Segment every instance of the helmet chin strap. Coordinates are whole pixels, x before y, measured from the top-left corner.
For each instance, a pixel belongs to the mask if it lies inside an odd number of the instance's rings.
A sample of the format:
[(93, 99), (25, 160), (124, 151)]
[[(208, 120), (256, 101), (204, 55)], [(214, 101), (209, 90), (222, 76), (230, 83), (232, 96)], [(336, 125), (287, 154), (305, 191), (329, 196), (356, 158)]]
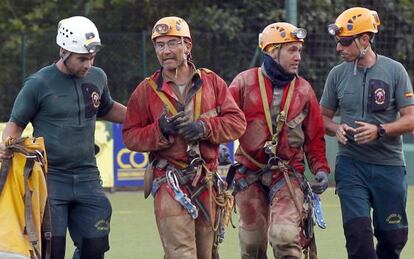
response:
[(67, 50), (63, 50), (65, 51), (62, 51), (62, 53), (60, 57), (62, 61), (62, 62), (66, 69), (69, 73), (71, 75), (73, 75), (71, 71), (67, 65), (67, 61), (70, 56), (73, 53)]
[(360, 53), (359, 54), (357, 58), (356, 58), (354, 62), (354, 66), (353, 75), (356, 75), (357, 69), (357, 65), (359, 60), (363, 59), (368, 51), (368, 46), (365, 48), (363, 48), (359, 40), (359, 38), (355, 38), (354, 40), (358, 48)]

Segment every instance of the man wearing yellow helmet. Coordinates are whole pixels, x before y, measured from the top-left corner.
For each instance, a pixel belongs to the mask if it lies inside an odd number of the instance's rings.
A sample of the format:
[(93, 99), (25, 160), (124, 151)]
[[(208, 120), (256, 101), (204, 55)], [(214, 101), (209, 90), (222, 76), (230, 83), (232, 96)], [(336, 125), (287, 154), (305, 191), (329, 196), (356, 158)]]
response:
[[(414, 102), (412, 85), (404, 67), (398, 62), (374, 52), (372, 42), (380, 24), (377, 12), (362, 7), (353, 7), (340, 14), (334, 23), (328, 26), (329, 33), (334, 36), (337, 43), (336, 49), (345, 61), (332, 69), (327, 78), (320, 103), (327, 135), (336, 136), (339, 143), (335, 173), (336, 186), (341, 205), (343, 224), (346, 240), (346, 246), (349, 258), (370, 258), (391, 259), (398, 258), (407, 240), (408, 228), (406, 211), (407, 183), (404, 157), (402, 149), (402, 134), (411, 131), (414, 127)], [(374, 234), (378, 242), (375, 250), (371, 222), (371, 208), (373, 218)], [(340, 113), (340, 123), (333, 122), (333, 117), (338, 109)]]
[(159, 20), (154, 26), (151, 37), (161, 68), (138, 85), (130, 98), (123, 130), (124, 143), (131, 150), (150, 153), (151, 164), (147, 167), (146, 178), (146, 197), (151, 191), (153, 195), (156, 220), (166, 259), (209, 259), (217, 255), (217, 230), (224, 211), (222, 205), (218, 205), (217, 200), (232, 201), (232, 195), (217, 197), (224, 194), (223, 182), (216, 172), (219, 154), (219, 144), (237, 139), (244, 131), (246, 123), (242, 112), (235, 103), (224, 81), (215, 73), (207, 69), (196, 69), (191, 59), (192, 40), (188, 24), (180, 17), (166, 17)]
[[(308, 247), (310, 236), (303, 236), (301, 230), (305, 221), (302, 217), (305, 198), (312, 190), (301, 187), (308, 186), (304, 178), (305, 164), (304, 160), (305, 156), (317, 182), (313, 187), (315, 193), (321, 194), (328, 186), (328, 174), (330, 170), (326, 159), (323, 124), (317, 99), (310, 84), (297, 74), (301, 58), (301, 53), (306, 31), (287, 23), (278, 22), (268, 25), (259, 36), (259, 45), (264, 54), (264, 61), (261, 67), (249, 69), (238, 74), (229, 87), (237, 103), (245, 113), (247, 124), (246, 132), (239, 140), (240, 145), (236, 153), (236, 159), (240, 165), (235, 170), (235, 199), (240, 213), (239, 224), (239, 234), (242, 258), (266, 258), (267, 242), (271, 243), (275, 258), (301, 258), (302, 248)], [(315, 258), (315, 251), (307, 251)]]

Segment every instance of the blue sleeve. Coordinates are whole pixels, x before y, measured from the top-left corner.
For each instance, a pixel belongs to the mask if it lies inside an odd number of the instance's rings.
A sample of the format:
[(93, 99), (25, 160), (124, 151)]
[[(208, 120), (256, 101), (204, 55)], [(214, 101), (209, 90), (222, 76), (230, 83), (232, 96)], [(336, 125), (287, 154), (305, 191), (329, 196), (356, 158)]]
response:
[(15, 123), (19, 126), (24, 128), (33, 118), (39, 109), (40, 105), (38, 96), (39, 96), (38, 92), (41, 86), (41, 81), (35, 78), (29, 77), (25, 82), (23, 87), (16, 98), (13, 107), (9, 121)]

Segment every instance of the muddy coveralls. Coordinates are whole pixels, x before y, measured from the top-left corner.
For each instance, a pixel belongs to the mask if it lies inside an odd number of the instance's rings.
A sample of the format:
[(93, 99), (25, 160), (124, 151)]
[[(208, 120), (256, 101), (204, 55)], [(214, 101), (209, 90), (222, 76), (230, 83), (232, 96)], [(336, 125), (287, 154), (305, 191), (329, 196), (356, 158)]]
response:
[[(271, 137), (266, 118), (259, 85), (258, 68), (253, 68), (238, 74), (229, 87), (236, 102), (246, 115), (247, 127), (245, 134), (239, 139), (240, 144), (235, 157), (240, 164), (235, 176), (236, 202), (240, 214), (239, 225), (239, 235), (242, 258), (266, 258), (267, 242), (271, 244), (275, 258), (300, 258), (302, 250), (300, 232), (301, 217), (303, 207), (300, 205), (301, 214), (296, 207), (293, 198), (301, 205), (303, 204), (304, 196), (300, 186), (305, 167), (305, 155), (309, 166), (313, 174), (319, 171), (329, 172), (329, 167), (325, 155), (325, 147), (323, 123), (317, 100), (310, 84), (301, 77), (296, 77), (287, 118), (279, 135), (279, 142), (276, 155), (288, 165), (292, 193), (290, 193), (288, 186), (281, 170), (277, 167), (264, 174), (260, 167), (267, 164), (269, 158), (264, 149), (265, 144)], [(272, 117), (279, 112), (272, 111), (272, 100), (280, 98), (280, 111), (284, 109), (289, 83), (284, 87), (281, 96), (275, 98), (271, 81), (263, 74), (267, 98), (266, 103), (271, 111)]]
[[(152, 188), (152, 193), (154, 197), (154, 210), (158, 229), (166, 258), (171, 259), (197, 258), (204, 259), (212, 258), (214, 233), (212, 226), (215, 222), (216, 204), (211, 200), (210, 191), (214, 197), (216, 189), (207, 187), (209, 181), (206, 176), (213, 176), (218, 164), (218, 145), (238, 138), (245, 130), (245, 122), (244, 115), (235, 103), (225, 83), (218, 75), (206, 69), (194, 70), (189, 89), (184, 101), (179, 99), (173, 89), (174, 85), (173, 81), (163, 77), (162, 70), (156, 72), (138, 85), (129, 100), (127, 114), (123, 130), (123, 141), (130, 150), (142, 152), (150, 152), (150, 154), (154, 177)], [(189, 169), (191, 160), (187, 151), (189, 146), (183, 137), (177, 134), (164, 137), (159, 127), (159, 119), (165, 110), (166, 105), (157, 92), (162, 92), (168, 99), (177, 111), (184, 111), (192, 113), (199, 113), (198, 120), (202, 120), (206, 128), (206, 134), (199, 143), (199, 154), (205, 162), (200, 176), (196, 178), (196, 172)], [(199, 209), (199, 216), (194, 220), (187, 209), (175, 200), (175, 196), (166, 180), (166, 172), (174, 171), (174, 175), (180, 178), (180, 189), (190, 197), (195, 192), (199, 192), (190, 202)]]

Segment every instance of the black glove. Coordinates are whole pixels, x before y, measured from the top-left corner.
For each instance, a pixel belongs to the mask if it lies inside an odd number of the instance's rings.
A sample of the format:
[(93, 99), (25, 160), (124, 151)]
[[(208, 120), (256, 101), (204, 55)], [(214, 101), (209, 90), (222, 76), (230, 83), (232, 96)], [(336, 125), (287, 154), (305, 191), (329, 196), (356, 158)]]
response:
[(162, 133), (165, 137), (168, 137), (170, 135), (177, 134), (177, 126), (180, 122), (185, 116), (185, 113), (182, 111), (171, 117), (168, 117), (165, 111), (161, 116), (159, 120), (159, 126)]
[(328, 187), (328, 175), (327, 173), (323, 171), (319, 171), (315, 176), (315, 179), (316, 183), (311, 184), (312, 191), (317, 194), (322, 194)]
[(205, 127), (204, 122), (200, 120), (195, 122), (193, 122), (188, 119), (187, 120), (182, 122), (177, 125), (178, 133), (178, 134), (182, 135), (187, 142), (192, 142), (197, 141), (203, 137), (205, 133)]

